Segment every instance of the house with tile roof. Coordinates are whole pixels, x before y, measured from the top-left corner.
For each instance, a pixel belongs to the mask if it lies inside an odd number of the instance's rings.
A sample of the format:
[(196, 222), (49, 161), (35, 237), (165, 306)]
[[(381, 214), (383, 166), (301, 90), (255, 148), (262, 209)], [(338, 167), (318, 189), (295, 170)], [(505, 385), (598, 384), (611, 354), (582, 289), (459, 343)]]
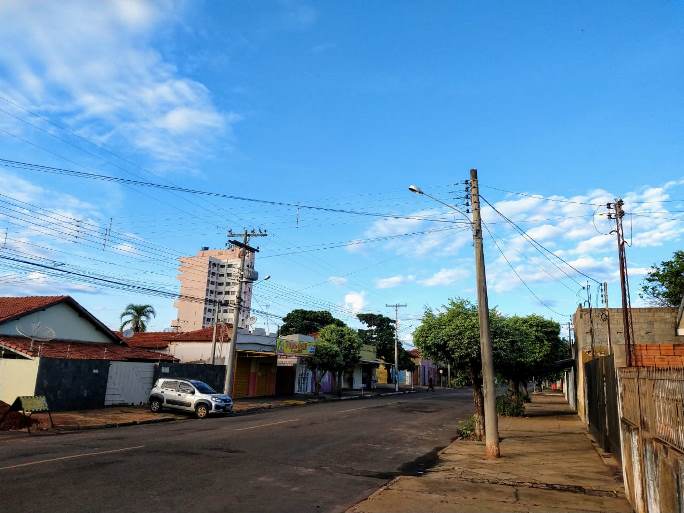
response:
[[(113, 377), (116, 373), (109, 375), (113, 362), (119, 363), (117, 369), (150, 369), (159, 362), (172, 362), (178, 360), (171, 355), (141, 347), (130, 346), (75, 300), (69, 296), (28, 296), (24, 297), (0, 297), (0, 400), (9, 403), (21, 395), (44, 395), (55, 405), (81, 407), (96, 407), (101, 401), (104, 406), (104, 397), (115, 389)], [(131, 377), (119, 376), (122, 381)], [(82, 402), (79, 397), (88, 398)]]

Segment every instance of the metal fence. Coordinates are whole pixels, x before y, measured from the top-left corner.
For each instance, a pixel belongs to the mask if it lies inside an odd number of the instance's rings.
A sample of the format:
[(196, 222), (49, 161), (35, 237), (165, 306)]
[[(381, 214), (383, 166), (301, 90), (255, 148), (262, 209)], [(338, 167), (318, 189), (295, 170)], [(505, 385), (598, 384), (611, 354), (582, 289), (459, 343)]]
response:
[(618, 393), (613, 355), (596, 358), (584, 364), (585, 372), (587, 411), (590, 430), (601, 447), (605, 450), (614, 454), (617, 458), (621, 458), (620, 432), (618, 406)]
[(622, 416), (623, 420), (656, 438), (684, 452), (684, 369), (680, 368), (676, 369), (640, 368), (633, 367), (620, 369), (620, 394), (622, 405)]

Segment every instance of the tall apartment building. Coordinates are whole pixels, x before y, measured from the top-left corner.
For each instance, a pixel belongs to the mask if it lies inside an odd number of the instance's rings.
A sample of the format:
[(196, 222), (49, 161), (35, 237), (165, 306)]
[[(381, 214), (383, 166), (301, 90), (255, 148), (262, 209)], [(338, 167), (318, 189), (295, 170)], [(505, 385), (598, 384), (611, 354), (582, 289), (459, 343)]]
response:
[[(182, 332), (195, 330), (210, 326), (216, 323), (232, 322), (237, 291), (241, 248), (231, 247), (225, 249), (211, 250), (207, 247), (203, 247), (196, 256), (180, 257), (179, 273), (177, 277), (180, 282), (180, 298), (173, 303), (178, 312), (177, 319), (171, 322), (172, 328)], [(244, 280), (242, 290), (242, 306), (239, 318), (239, 327), (246, 327), (250, 315), (252, 292), (252, 283), (259, 276), (254, 269), (254, 253), (248, 252), (245, 258)], [(224, 301), (222, 305), (216, 305), (214, 301)], [(185, 299), (183, 297), (200, 299)]]

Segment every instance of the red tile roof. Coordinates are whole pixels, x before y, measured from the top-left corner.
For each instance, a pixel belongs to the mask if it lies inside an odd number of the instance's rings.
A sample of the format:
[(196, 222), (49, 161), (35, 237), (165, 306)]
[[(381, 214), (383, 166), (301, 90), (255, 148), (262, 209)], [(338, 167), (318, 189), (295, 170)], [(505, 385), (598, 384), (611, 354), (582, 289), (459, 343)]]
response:
[(421, 357), (420, 353), (418, 349), (415, 348), (408, 351), (407, 351), (411, 358), (419, 358)]
[[(172, 342), (212, 342), (214, 328), (211, 326), (202, 329), (185, 332), (152, 332), (134, 333), (130, 338), (123, 337), (121, 333), (117, 333), (127, 345), (134, 347), (152, 349), (162, 349), (167, 347)], [(223, 324), (217, 326), (217, 340), (221, 340), (225, 342), (229, 341), (231, 337), (231, 324)]]
[[(194, 342), (211, 341), (213, 337), (213, 332), (214, 330), (213, 325), (202, 329), (192, 331), (177, 333), (173, 340), (175, 342)], [(225, 342), (230, 340), (232, 329), (232, 325), (228, 324), (217, 325), (216, 334), (217, 340), (221, 339)]]
[(108, 344), (59, 341), (39, 342), (20, 337), (1, 336), (0, 341), (0, 347), (14, 351), (24, 356), (33, 357), (39, 356), (49, 358), (110, 360), (115, 361), (178, 361), (173, 356), (157, 352), (115, 343)]
[(121, 332), (115, 332), (127, 346), (148, 349), (163, 349), (169, 346), (169, 342), (179, 333), (171, 332), (148, 332), (136, 333), (129, 337), (124, 337)]
[(61, 302), (66, 300), (69, 296), (25, 296), (21, 297), (0, 297), (0, 323), (14, 318)]

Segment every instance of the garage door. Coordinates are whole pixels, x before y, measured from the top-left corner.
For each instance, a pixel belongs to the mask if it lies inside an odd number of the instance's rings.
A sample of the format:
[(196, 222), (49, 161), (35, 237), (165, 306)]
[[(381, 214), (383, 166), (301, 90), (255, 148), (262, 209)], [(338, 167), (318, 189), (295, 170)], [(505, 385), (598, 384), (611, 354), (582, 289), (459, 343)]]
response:
[(110, 365), (105, 400), (105, 405), (136, 405), (146, 403), (149, 397), (149, 393), (153, 385), (155, 363), (139, 362), (110, 362)]

